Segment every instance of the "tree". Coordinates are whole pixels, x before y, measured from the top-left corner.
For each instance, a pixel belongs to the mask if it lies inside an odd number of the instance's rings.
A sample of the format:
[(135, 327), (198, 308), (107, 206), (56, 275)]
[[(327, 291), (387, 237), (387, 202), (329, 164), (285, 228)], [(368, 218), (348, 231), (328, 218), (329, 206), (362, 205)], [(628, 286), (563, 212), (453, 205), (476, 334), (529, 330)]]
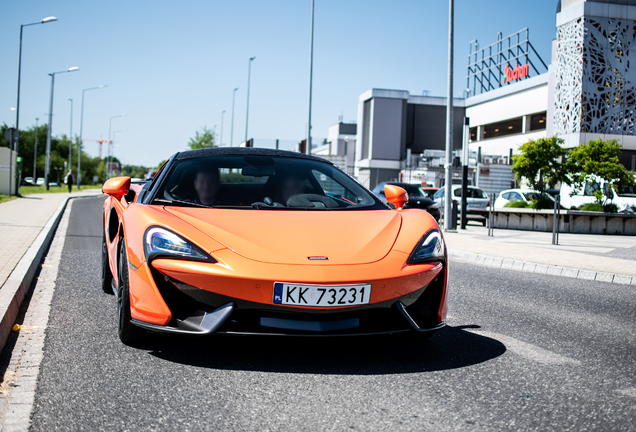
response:
[(189, 144), (188, 142), (188, 147), (193, 150), (198, 149), (218, 147), (215, 144), (215, 136), (214, 132), (210, 130), (206, 127), (203, 127), (201, 133), (197, 131), (194, 138), (191, 138)]
[[(44, 176), (46, 152), (47, 124), (42, 124), (37, 127), (37, 135), (38, 141), (36, 159), (36, 173), (33, 172), (33, 161), (35, 142), (36, 128), (32, 127), (28, 129), (20, 131), (19, 142), (19, 154), (23, 159), (21, 176), (23, 178), (29, 176), (35, 178)], [(67, 174), (63, 170), (65, 161), (68, 161), (69, 149), (69, 139), (65, 134), (60, 137), (51, 136), (50, 181), (57, 181), (57, 172)], [(100, 162), (98, 158), (92, 158), (82, 151), (81, 158), (81, 180), (82, 184), (93, 184), (93, 176), (98, 174), (97, 166)], [(78, 138), (76, 135), (72, 145), (73, 156), (72, 161), (74, 174), (77, 179), (76, 165), (77, 167), (78, 145)], [(0, 127), (0, 146), (8, 147), (8, 143), (3, 139), (4, 131), (8, 126), (5, 124)]]
[(532, 140), (519, 146), (520, 154), (513, 157), (513, 169), (517, 180), (521, 180), (525, 178), (530, 187), (544, 194), (546, 187), (553, 188), (561, 181), (566, 180), (566, 170), (563, 162), (567, 151), (562, 147), (563, 139), (554, 136), (547, 138), (540, 138), (536, 140)]
[[(579, 191), (586, 182), (596, 183), (604, 179), (614, 191), (618, 185), (634, 184), (634, 175), (620, 163), (619, 158), (622, 145), (616, 140), (603, 140), (599, 138), (575, 147), (569, 152), (567, 162), (568, 182), (573, 188), (575, 193)], [(605, 207), (610, 196), (598, 189), (594, 194), (598, 204)]]

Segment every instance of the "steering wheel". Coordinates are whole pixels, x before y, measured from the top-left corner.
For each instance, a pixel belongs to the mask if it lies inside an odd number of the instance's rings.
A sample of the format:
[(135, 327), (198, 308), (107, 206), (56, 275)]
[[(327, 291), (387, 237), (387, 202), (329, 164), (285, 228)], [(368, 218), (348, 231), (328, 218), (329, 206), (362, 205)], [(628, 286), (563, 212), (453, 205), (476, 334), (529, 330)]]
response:
[(264, 202), (256, 202), (252, 203), (252, 207), (257, 208), (263, 208), (280, 207), (284, 207), (283, 205), (277, 202), (275, 202), (269, 197), (265, 197), (263, 201)]
[(316, 194), (299, 194), (292, 197), (288, 199), (286, 203), (288, 207), (305, 207), (309, 208), (313, 207), (317, 207), (314, 203), (318, 202), (323, 204), (327, 208), (335, 208), (339, 206), (335, 200), (327, 196)]

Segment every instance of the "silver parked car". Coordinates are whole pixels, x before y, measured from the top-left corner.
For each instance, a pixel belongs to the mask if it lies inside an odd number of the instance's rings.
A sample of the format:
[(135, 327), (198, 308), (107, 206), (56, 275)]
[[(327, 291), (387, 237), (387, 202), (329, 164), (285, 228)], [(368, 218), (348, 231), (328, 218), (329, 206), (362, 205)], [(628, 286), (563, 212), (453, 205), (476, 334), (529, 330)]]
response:
[[(490, 201), (486, 193), (480, 188), (473, 186), (468, 186), (467, 206), (466, 213), (468, 220), (476, 220), (481, 222), (485, 227), (487, 222), (487, 217), (484, 212), (490, 204)], [(458, 200), (458, 206), (459, 214), (461, 214), (461, 199), (462, 189), (461, 185), (452, 185), (452, 191), (453, 199)], [(443, 187), (437, 191), (433, 197), (435, 202), (443, 212), (444, 210), (444, 194), (445, 188)]]

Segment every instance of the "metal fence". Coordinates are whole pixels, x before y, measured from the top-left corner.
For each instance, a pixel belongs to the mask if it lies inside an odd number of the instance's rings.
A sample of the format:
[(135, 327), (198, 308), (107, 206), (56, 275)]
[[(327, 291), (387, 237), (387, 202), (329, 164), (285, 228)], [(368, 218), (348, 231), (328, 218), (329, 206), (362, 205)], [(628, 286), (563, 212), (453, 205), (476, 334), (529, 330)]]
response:
[(529, 41), (529, 29), (526, 28), (504, 38), (499, 32), (496, 42), (481, 49), (477, 40), (471, 41), (468, 59), (467, 88), (472, 96), (502, 87), (509, 83), (506, 73), (506, 66), (510, 71), (521, 65), (527, 65), (526, 72), (521, 78), (525, 78), (545, 72), (548, 68)]

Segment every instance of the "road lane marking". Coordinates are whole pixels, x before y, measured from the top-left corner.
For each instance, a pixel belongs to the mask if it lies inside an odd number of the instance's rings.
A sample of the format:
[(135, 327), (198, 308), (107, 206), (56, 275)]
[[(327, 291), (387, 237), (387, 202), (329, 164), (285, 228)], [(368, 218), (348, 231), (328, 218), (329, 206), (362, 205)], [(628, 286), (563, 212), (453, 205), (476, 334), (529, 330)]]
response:
[(28, 430), (35, 397), (40, 366), (43, 359), (43, 351), (47, 324), (61, 257), (72, 208), (73, 200), (69, 200), (43, 264), (30, 302), (22, 324), (19, 336), (13, 349), (5, 377), (8, 372), (11, 376), (11, 381), (1, 388), (4, 397), (0, 398), (0, 430)]
[(468, 331), (497, 340), (505, 345), (506, 349), (516, 354), (536, 362), (547, 365), (562, 365), (566, 364), (581, 365), (580, 361), (549, 351), (532, 344), (504, 335), (492, 332), (484, 331), (477, 329), (465, 329)]
[(634, 388), (630, 388), (619, 390), (615, 390), (618, 392), (624, 395), (636, 398), (636, 388), (632, 387)]

